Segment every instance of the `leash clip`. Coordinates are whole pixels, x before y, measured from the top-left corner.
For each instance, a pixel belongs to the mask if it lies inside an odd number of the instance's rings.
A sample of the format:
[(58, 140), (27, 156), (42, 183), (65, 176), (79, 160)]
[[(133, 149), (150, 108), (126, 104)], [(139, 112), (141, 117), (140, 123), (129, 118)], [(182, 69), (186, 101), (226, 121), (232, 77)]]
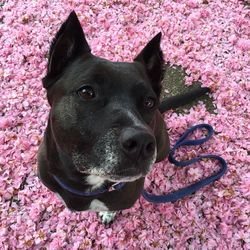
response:
[(126, 184), (122, 182), (118, 182), (120, 183), (115, 183), (112, 185), (111, 186), (109, 189), (109, 191), (119, 190)]

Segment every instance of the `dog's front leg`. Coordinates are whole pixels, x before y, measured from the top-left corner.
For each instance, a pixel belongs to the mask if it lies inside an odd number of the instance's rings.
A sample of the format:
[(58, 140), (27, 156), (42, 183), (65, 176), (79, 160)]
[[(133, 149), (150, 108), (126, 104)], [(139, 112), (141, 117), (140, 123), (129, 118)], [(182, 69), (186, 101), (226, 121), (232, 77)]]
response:
[(109, 224), (114, 221), (115, 217), (117, 212), (113, 211), (110, 211), (108, 207), (104, 204), (106, 203), (99, 201), (101, 200), (95, 199), (90, 203), (89, 210), (96, 211), (98, 214), (102, 223), (105, 224)]
[(113, 222), (117, 213), (118, 212), (108, 211), (102, 211), (98, 213), (98, 214), (100, 218), (102, 223), (105, 224), (109, 224)]

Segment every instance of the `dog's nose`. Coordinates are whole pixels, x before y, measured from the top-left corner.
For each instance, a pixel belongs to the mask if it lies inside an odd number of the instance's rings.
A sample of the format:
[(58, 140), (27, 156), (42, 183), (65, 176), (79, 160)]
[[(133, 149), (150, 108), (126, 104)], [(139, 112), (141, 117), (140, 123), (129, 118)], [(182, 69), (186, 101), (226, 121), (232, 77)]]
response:
[(155, 138), (148, 132), (141, 129), (132, 128), (128, 128), (123, 130), (120, 137), (120, 141), (121, 147), (124, 153), (129, 157), (136, 160), (140, 156), (144, 159), (146, 159), (152, 157), (155, 151)]

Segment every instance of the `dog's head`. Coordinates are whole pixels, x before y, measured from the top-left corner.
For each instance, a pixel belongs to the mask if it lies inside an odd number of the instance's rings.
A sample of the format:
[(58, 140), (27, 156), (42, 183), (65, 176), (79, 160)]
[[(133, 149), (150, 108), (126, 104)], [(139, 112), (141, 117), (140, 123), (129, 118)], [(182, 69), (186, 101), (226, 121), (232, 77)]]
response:
[(112, 181), (132, 181), (146, 175), (157, 156), (157, 143), (153, 126), (161, 89), (161, 83), (163, 76), (163, 56), (160, 48), (161, 32), (154, 37), (131, 63), (109, 61), (93, 55), (87, 42), (76, 14), (72, 12), (60, 29), (51, 45), (48, 64), (47, 73), (43, 80), (43, 84), (47, 91), (48, 100), (51, 107), (50, 118), (50, 127), (57, 147), (71, 158), (75, 169), (80, 173), (96, 175)]

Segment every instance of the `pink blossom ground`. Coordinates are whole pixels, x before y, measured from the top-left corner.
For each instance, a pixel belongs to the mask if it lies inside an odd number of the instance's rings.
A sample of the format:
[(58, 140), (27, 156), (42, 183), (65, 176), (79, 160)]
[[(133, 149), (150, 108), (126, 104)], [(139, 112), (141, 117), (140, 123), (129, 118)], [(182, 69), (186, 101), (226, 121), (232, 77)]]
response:
[[(9, 0), (1, 2), (0, 27), (0, 76), (1, 80), (0, 97), (0, 205), (0, 249), (171, 249), (250, 249), (250, 158), (249, 154), (250, 148), (250, 66), (249, 62), (250, 50), (250, 11), (244, 7), (241, 1), (233, 0), (222, 1), (210, 0), (204, 2), (193, 0), (181, 1), (140, 0), (132, 1), (115, 0), (47, 1), (21, 1)], [(102, 226), (94, 212), (72, 213), (49, 191), (41, 184), (36, 174), (37, 162), (36, 158), (37, 150), (45, 128), (49, 108), (41, 81), (44, 75), (47, 61), (46, 57), (50, 42), (61, 24), (73, 8), (77, 13), (94, 53), (112, 60), (131, 61), (151, 37), (161, 30), (163, 34), (162, 46), (166, 60), (186, 68), (189, 75), (186, 79), (186, 85), (199, 78), (204, 86), (209, 86), (213, 91), (212, 96), (217, 107), (217, 114), (209, 114), (202, 103), (192, 108), (189, 114), (178, 115), (174, 112), (167, 113), (165, 117), (172, 143), (176, 141), (184, 130), (192, 125), (204, 122), (211, 124), (215, 128), (216, 134), (205, 146), (197, 149), (198, 153), (211, 152), (223, 156), (228, 163), (229, 170), (225, 176), (214, 184), (202, 189), (193, 196), (171, 204), (153, 205), (141, 199), (133, 208), (122, 212), (110, 227)], [(217, 162), (206, 161), (187, 170), (177, 170), (166, 160), (156, 165), (146, 182), (147, 189), (157, 193), (164, 193), (186, 185), (210, 173), (217, 168)], [(180, 157), (192, 156), (196, 151), (183, 149), (178, 152)]]

